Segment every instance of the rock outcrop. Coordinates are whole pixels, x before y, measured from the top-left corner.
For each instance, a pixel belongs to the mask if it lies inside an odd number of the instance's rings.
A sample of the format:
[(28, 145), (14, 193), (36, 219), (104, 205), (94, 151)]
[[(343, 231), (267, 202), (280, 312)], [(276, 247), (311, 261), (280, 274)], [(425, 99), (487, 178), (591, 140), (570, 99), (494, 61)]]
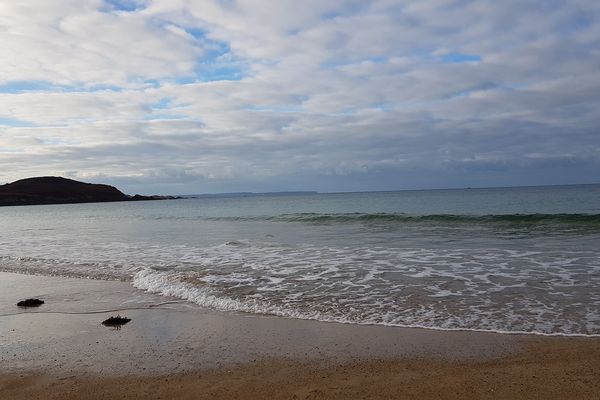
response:
[(0, 206), (55, 204), (102, 202), (126, 201), (139, 200), (153, 200), (174, 198), (169, 196), (141, 196), (137, 195), (133, 197), (126, 195), (115, 187), (103, 184), (94, 184), (77, 181), (61, 177), (35, 177), (20, 180), (0, 186)]

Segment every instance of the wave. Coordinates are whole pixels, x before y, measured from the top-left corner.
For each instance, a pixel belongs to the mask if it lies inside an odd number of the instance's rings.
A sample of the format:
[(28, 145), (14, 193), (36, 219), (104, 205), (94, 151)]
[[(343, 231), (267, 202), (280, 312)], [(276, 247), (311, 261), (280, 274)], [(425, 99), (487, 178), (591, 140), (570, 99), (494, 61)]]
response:
[(325, 312), (273, 304), (253, 298), (235, 299), (217, 291), (209, 286), (197, 286), (190, 282), (185, 282), (181, 274), (164, 271), (155, 271), (151, 269), (145, 269), (135, 273), (132, 284), (135, 288), (166, 297), (172, 297), (194, 303), (203, 308), (227, 312), (237, 312), (261, 315), (268, 315), (294, 319), (313, 320), (323, 322), (362, 325), (378, 325), (394, 327), (427, 329), (445, 331), (469, 331), (508, 334), (571, 337), (600, 337), (600, 333), (587, 333), (564, 331), (553, 331), (549, 329), (535, 329), (527, 330), (520, 328), (507, 329), (500, 324), (490, 323), (479, 326), (464, 326), (463, 323), (468, 321), (455, 321), (448, 323), (432, 323), (418, 317), (406, 320), (402, 322), (395, 320), (387, 321), (380, 318), (352, 318), (342, 315), (336, 315)]
[[(551, 214), (540, 213), (526, 214), (495, 214), (481, 215), (459, 214), (430, 214), (420, 215), (401, 213), (295, 213), (273, 216), (226, 216), (220, 217), (200, 216), (195, 219), (214, 221), (265, 221), (288, 222), (319, 223), (346, 223), (361, 222), (411, 224), (425, 223), (430, 224), (500, 224), (531, 225), (550, 224), (596, 226), (600, 227), (600, 214), (567, 213)], [(157, 219), (170, 219), (173, 217), (157, 217)]]
[[(94, 262), (26, 257), (0, 256), (0, 270), (30, 274), (127, 281), (137, 288), (164, 296), (182, 299), (210, 309), (351, 324), (379, 325), (447, 330), (465, 330), (562, 336), (600, 336), (600, 298), (597, 293), (600, 269), (597, 252), (591, 251), (520, 251), (501, 249), (396, 249), (377, 247), (345, 247), (341, 248), (309, 246), (292, 247), (255, 243), (244, 240), (233, 240), (209, 248), (197, 249), (194, 258), (185, 257), (185, 261), (166, 263), (160, 260), (124, 260), (119, 264), (107, 260)], [(182, 251), (181, 246), (169, 251)]]
[(526, 224), (545, 223), (555, 223), (578, 224), (583, 223), (590, 224), (600, 224), (600, 214), (508, 214), (474, 215), (441, 214), (419, 215), (414, 215), (399, 213), (365, 213), (331, 214), (318, 214), (309, 213), (305, 214), (293, 214), (283, 215), (282, 218), (293, 221), (316, 222), (323, 222), (330, 221), (334, 222), (361, 221), (412, 222), (414, 223), (423, 222), (468, 223), (522, 223)]
[(0, 271), (84, 278), (129, 281), (137, 288), (169, 297), (173, 296), (211, 309), (333, 322), (413, 327), (448, 330), (471, 330), (575, 336), (600, 335), (600, 256), (595, 247), (553, 248), (549, 246), (508, 248), (483, 247), (465, 248), (455, 245), (449, 248), (398, 247), (369, 244), (356, 245), (288, 244), (240, 238), (205, 247), (196, 245), (115, 242), (65, 247), (61, 240), (43, 249), (42, 256), (0, 255)]

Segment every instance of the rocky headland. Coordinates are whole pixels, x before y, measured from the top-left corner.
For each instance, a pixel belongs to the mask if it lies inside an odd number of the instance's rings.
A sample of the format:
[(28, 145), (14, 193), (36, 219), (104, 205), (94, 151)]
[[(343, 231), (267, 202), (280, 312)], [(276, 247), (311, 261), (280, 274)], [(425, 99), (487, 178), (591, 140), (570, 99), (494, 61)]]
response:
[(129, 196), (111, 185), (87, 183), (61, 177), (34, 177), (20, 180), (0, 186), (0, 206), (58, 204), (129, 201), (157, 200), (172, 199), (177, 198), (172, 196), (145, 196), (141, 195)]

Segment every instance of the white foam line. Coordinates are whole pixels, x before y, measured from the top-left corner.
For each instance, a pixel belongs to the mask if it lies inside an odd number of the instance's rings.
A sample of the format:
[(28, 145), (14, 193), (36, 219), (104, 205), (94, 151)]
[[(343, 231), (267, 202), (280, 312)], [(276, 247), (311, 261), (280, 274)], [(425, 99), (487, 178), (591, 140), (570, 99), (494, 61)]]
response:
[(320, 312), (315, 312), (310, 315), (299, 312), (293, 312), (274, 306), (255, 301), (251, 304), (225, 297), (220, 297), (208, 292), (204, 289), (191, 286), (169, 279), (176, 277), (166, 272), (158, 272), (147, 269), (137, 272), (132, 283), (134, 287), (153, 293), (170, 297), (177, 297), (197, 304), (202, 307), (225, 311), (242, 312), (261, 315), (271, 315), (293, 319), (312, 320), (331, 323), (339, 323), (357, 325), (367, 325), (425, 329), (440, 331), (476, 332), (517, 335), (531, 335), (553, 337), (580, 337), (593, 338), (600, 337), (600, 334), (565, 333), (561, 332), (552, 333), (533, 331), (512, 331), (488, 329), (466, 328), (447, 328), (414, 324), (379, 323), (364, 321), (350, 321), (328, 316), (323, 316)]

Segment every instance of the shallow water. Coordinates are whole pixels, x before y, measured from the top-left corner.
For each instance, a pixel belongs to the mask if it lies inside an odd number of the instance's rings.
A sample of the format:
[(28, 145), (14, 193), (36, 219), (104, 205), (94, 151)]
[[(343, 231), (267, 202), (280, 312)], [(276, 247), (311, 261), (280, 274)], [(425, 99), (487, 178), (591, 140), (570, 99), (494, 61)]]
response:
[(600, 185), (575, 186), (493, 189), (476, 189), (187, 199), (170, 201), (15, 207), (0, 208), (0, 270), (27, 273), (131, 281), (135, 287), (164, 295), (174, 296), (216, 309), (351, 323), (573, 335), (600, 335)]

